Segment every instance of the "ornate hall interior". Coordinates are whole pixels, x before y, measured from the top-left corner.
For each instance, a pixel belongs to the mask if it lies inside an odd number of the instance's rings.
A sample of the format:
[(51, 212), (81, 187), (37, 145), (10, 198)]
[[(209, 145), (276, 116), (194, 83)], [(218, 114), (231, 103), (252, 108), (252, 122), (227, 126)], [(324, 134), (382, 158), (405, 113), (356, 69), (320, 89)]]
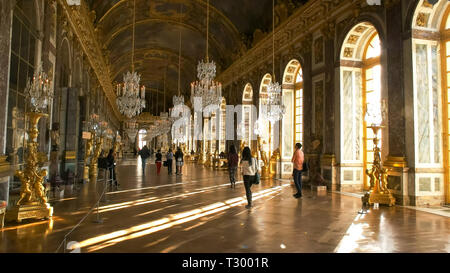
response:
[[(0, 0), (0, 144), (0, 253), (301, 253), (450, 253), (450, 0), (80, 0)], [(249, 183), (246, 165), (255, 161), (255, 178)], [(233, 168), (231, 146), (237, 149), (237, 169)], [(296, 159), (301, 153), (302, 159), (299, 169)], [(252, 159), (247, 162), (247, 146)], [(234, 169), (236, 182), (231, 184)]]

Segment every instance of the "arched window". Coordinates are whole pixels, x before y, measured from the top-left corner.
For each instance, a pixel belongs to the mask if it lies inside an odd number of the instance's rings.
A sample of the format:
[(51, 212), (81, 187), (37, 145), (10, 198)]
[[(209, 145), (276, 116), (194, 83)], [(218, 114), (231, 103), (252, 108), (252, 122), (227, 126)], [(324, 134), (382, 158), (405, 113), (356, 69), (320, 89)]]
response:
[(8, 105), (7, 134), (6, 146), (7, 152), (12, 158), (13, 164), (23, 163), (24, 159), (25, 126), (24, 113), (29, 110), (26, 107), (26, 98), (25, 89), (28, 79), (33, 77), (35, 66), (36, 48), (37, 42), (36, 13), (35, 1), (31, 1), (19, 0), (16, 5), (13, 12), (12, 31), (9, 84)]
[[(381, 114), (381, 66), (380, 61), (381, 49), (379, 37), (378, 33), (374, 33), (367, 44), (364, 52), (365, 52), (363, 59), (363, 105), (365, 105), (365, 112), (372, 111), (372, 115), (377, 117), (380, 121), (382, 119)], [(371, 168), (371, 164), (374, 160), (373, 145), (373, 140), (375, 137), (372, 129), (366, 127), (371, 125), (367, 123), (366, 119), (364, 123), (365, 131), (364, 143), (365, 169)], [(379, 131), (377, 137), (381, 140), (381, 131)], [(381, 148), (382, 141), (379, 142), (379, 148)]]
[[(442, 76), (442, 80), (443, 90), (447, 90), (447, 92), (444, 91), (444, 100), (446, 103), (444, 106), (444, 115), (448, 121), (444, 124), (444, 128), (446, 128), (446, 138), (444, 138), (444, 142), (447, 148), (447, 153), (445, 153), (446, 169), (446, 174), (445, 193), (446, 203), (450, 203), (450, 143), (450, 129), (447, 127), (450, 127), (450, 65), (450, 6), (446, 12), (445, 26), (442, 27), (441, 34), (441, 48), (444, 50), (441, 50)], [(439, 191), (443, 190), (441, 186), (435, 183), (434, 188), (435, 191)]]
[[(341, 141), (340, 152), (341, 169), (340, 176), (341, 190), (346, 190), (361, 191), (364, 185), (368, 189), (367, 178), (363, 171), (370, 168), (374, 158), (373, 148), (373, 131), (367, 127), (374, 123), (381, 123), (382, 90), (381, 85), (381, 64), (380, 60), (381, 48), (379, 35), (375, 27), (370, 22), (363, 22), (353, 27), (347, 35), (342, 46), (340, 62), (340, 81), (341, 85), (340, 102), (340, 114), (341, 118), (340, 127), (340, 137)], [(377, 138), (381, 139), (381, 129)], [(382, 150), (382, 140), (378, 145)]]
[(226, 152), (226, 101), (224, 97), (222, 100), (222, 102), (220, 108), (220, 129), (219, 148), (219, 152)]
[[(267, 103), (268, 97), (268, 86), (271, 82), (273, 77), (269, 74), (265, 74), (263, 78), (260, 85), (259, 100), (259, 124), (258, 124), (260, 132), (259, 131), (260, 136), (263, 141), (263, 147), (267, 152), (269, 149), (269, 134), (271, 137), (272, 140), (273, 138), (273, 133), (269, 131), (269, 121), (264, 115), (263, 111), (267, 110), (266, 109), (264, 105)], [(270, 147), (271, 151), (273, 151), (273, 147)]]
[(138, 145), (139, 149), (142, 149), (144, 145), (147, 145), (147, 140), (146, 142), (145, 138), (147, 134), (147, 131), (144, 129), (140, 129), (138, 135)]
[(242, 133), (243, 134), (242, 139), (245, 143), (245, 145), (251, 147), (252, 144), (251, 139), (253, 127), (252, 113), (253, 95), (253, 90), (252, 85), (249, 83), (245, 85), (242, 99), (243, 111), (242, 110), (243, 120), (241, 126), (243, 126), (241, 134)]
[[(281, 122), (282, 128), (283, 128), (281, 141), (282, 153), (282, 157), (289, 163), (294, 149), (295, 143), (301, 143), (304, 141), (303, 126), (303, 88), (304, 82), (303, 75), (303, 71), (299, 61), (293, 58), (286, 66), (283, 76), (283, 102), (286, 108), (286, 112)], [(286, 168), (291, 168), (291, 166)]]
[(295, 116), (295, 143), (303, 143), (303, 77), (302, 68), (299, 66), (296, 72), (295, 81), (295, 107), (294, 105), (295, 112), (294, 110)]

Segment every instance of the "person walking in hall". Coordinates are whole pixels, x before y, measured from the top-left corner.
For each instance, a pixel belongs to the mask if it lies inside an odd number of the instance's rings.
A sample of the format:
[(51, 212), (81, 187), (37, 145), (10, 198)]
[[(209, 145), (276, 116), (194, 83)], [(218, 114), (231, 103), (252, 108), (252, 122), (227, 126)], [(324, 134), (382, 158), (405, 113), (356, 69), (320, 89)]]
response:
[(239, 158), (234, 145), (231, 145), (229, 151), (227, 159), (228, 163), (229, 177), (230, 178), (231, 188), (235, 188), (236, 177), (236, 173), (238, 165)]
[(156, 154), (155, 157), (156, 157), (155, 162), (157, 170), (157, 175), (160, 175), (161, 166), (162, 158), (161, 150), (159, 149), (158, 149)]
[(112, 186), (113, 184), (118, 187), (119, 185), (119, 183), (117, 181), (117, 179), (115, 169), (116, 162), (115, 161), (115, 153), (113, 149), (110, 149), (108, 155), (106, 159), (110, 175), (111, 183)]
[(145, 171), (146, 161), (149, 156), (150, 158), (150, 152), (147, 146), (148, 145), (144, 145), (142, 149), (139, 152), (140, 157), (141, 155), (142, 165), (142, 171), (144, 177), (145, 175)]
[(301, 151), (302, 146), (300, 143), (296, 143), (295, 149), (296, 149), (292, 158), (292, 161), (294, 169), (293, 173), (294, 183), (296, 187), (298, 192), (297, 193), (293, 195), (297, 199), (302, 197), (302, 174), (304, 158), (304, 154), (302, 150)]
[(184, 161), (184, 155), (180, 147), (178, 147), (176, 153), (175, 152), (176, 168), (176, 175), (182, 175), (182, 168)]
[(241, 167), (246, 193), (248, 204), (246, 207), (248, 209), (252, 207), (252, 197), (251, 186), (254, 182), (256, 178), (256, 174), (259, 170), (259, 165), (256, 159), (252, 157), (250, 148), (249, 147), (245, 147), (242, 152)]
[(168, 174), (171, 175), (172, 173), (172, 164), (173, 158), (174, 156), (171, 148), (169, 148), (169, 150), (166, 155), (166, 158), (168, 170)]

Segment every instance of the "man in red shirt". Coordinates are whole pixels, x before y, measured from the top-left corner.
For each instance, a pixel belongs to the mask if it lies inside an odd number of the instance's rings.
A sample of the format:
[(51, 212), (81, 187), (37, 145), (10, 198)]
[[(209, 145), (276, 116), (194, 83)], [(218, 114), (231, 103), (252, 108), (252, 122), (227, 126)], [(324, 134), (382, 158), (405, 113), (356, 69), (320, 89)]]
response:
[(301, 198), (302, 196), (302, 174), (304, 158), (304, 154), (301, 149), (302, 145), (299, 143), (296, 144), (296, 149), (292, 158), (293, 167), (294, 167), (293, 175), (294, 179), (294, 183), (296, 187), (298, 192), (293, 196), (296, 198)]

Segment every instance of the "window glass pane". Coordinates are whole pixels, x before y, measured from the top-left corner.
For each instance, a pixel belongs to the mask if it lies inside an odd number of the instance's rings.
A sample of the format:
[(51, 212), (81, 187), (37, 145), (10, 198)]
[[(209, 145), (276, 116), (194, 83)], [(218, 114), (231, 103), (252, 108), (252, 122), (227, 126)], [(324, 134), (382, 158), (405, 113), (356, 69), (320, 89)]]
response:
[(18, 20), (16, 16), (14, 16), (13, 22), (12, 33), (11, 50), (16, 53), (19, 54), (20, 44), (20, 34), (21, 24), (19, 20)]
[(381, 47), (379, 38), (378, 33), (370, 42), (368, 47), (366, 55), (366, 59), (372, 58), (380, 56), (381, 52)]
[(25, 111), (25, 97), (23, 95), (19, 94), (18, 94), (17, 98), (18, 98), (17, 102), (17, 106), (19, 110), (24, 111)]
[(8, 118), (7, 125), (8, 127), (12, 127), (12, 110), (16, 105), (16, 95), (17, 97), (16, 91), (10, 89), (9, 95), (8, 98)]
[(28, 66), (25, 62), (21, 60), (20, 62), (19, 71), (19, 76), (18, 91), (23, 93), (26, 86), (27, 76), (28, 70)]
[(29, 34), (28, 30), (24, 27), (22, 27), (21, 38), (20, 55), (23, 59), (28, 61), (29, 43)]
[(18, 73), (18, 58), (13, 52), (11, 55), (10, 78), (10, 88), (15, 89), (17, 89)]
[(28, 60), (30, 64), (34, 66), (35, 65), (34, 61), (35, 57), (35, 41), (36, 41), (35, 37), (31, 36), (30, 37), (30, 43), (29, 56)]

